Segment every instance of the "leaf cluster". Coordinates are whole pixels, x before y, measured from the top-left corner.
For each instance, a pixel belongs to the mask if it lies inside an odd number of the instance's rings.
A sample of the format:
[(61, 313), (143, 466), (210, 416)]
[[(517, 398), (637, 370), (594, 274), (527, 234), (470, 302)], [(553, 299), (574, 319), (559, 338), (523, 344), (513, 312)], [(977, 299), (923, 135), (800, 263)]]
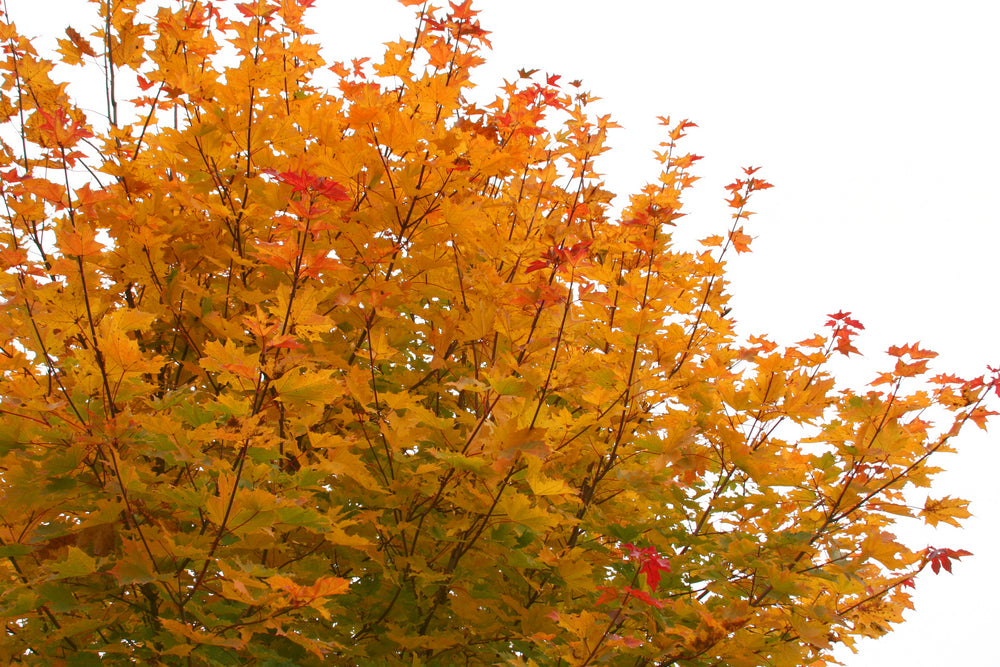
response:
[(750, 251), (748, 200), (769, 185), (750, 168), (729, 187), (732, 225), (693, 250), (676, 247), (672, 237), (697, 158), (678, 147), (691, 122), (665, 123), (660, 175), (615, 216), (595, 167), (613, 123), (592, 113), (580, 84), (524, 71), (486, 103), (474, 104), (470, 74), (490, 43), (468, 0), (439, 9), (418, 3), (415, 38), (388, 44), (382, 61), (325, 64), (305, 22), (309, 1), (173, 2), (151, 9), (137, 0), (97, 1), (98, 28), (59, 41), (60, 62), (102, 74), (108, 96), (104, 114), (84, 111), (53, 76), (53, 66), (9, 23), (1, 23), (0, 114), (8, 130), (0, 149), (3, 207), (0, 237), (0, 585), (1, 659), (26, 664), (240, 664), (823, 665), (833, 645), (884, 633), (910, 602), (905, 590), (924, 566), (948, 569), (961, 550), (912, 551), (889, 532), (901, 515), (954, 524), (968, 515), (964, 502), (946, 497), (911, 509), (903, 490), (929, 486), (932, 454), (945, 451), (968, 420), (983, 426), (994, 379), (927, 378), (929, 353), (914, 345), (891, 349), (898, 362), (866, 393), (838, 389), (827, 367), (832, 354), (850, 354), (861, 324), (845, 313), (832, 314), (828, 331), (791, 346), (735, 335), (724, 271), (731, 255)]

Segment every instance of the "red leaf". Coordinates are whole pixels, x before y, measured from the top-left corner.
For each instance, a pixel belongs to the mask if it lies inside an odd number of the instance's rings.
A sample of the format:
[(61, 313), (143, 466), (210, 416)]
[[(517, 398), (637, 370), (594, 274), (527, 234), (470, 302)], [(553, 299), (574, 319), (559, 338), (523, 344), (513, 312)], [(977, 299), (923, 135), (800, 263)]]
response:
[(287, 335), (276, 337), (267, 343), (267, 348), (299, 349), (305, 349), (304, 345), (297, 341), (295, 335)]
[(293, 171), (277, 172), (273, 169), (263, 169), (262, 173), (274, 176), (280, 181), (292, 185), (293, 193), (302, 194), (313, 193), (321, 195), (333, 201), (349, 201), (351, 197), (347, 189), (333, 180), (302, 171)]
[(661, 572), (671, 572), (670, 562), (665, 558), (654, 556), (645, 562), (641, 567), (641, 571), (645, 573), (647, 577), (647, 582), (652, 590), (657, 590), (661, 577)]
[(938, 549), (929, 547), (927, 551), (927, 557), (931, 564), (932, 571), (937, 575), (942, 568), (951, 574), (952, 570), (951, 559), (959, 559), (965, 556), (970, 556), (974, 554), (964, 549), (958, 550), (943, 548)]
[(597, 589), (603, 592), (596, 602), (596, 604), (603, 604), (617, 599), (618, 591), (608, 586), (598, 586)]
[(57, 145), (64, 147), (74, 146), (81, 139), (93, 137), (93, 133), (86, 129), (78, 120), (70, 118), (64, 109), (60, 108), (53, 114), (49, 114), (41, 110), (37, 111), (44, 118), (39, 128), (53, 137)]
[(647, 547), (640, 549), (631, 544), (625, 544), (624, 546), (628, 552), (630, 558), (638, 559), (640, 563), (640, 571), (646, 574), (648, 584), (653, 591), (657, 589), (660, 581), (662, 572), (671, 572), (671, 567), (668, 559), (659, 555), (654, 547)]
[(629, 587), (625, 587), (624, 591), (628, 596), (637, 598), (649, 605), (659, 608), (663, 608), (663, 603), (657, 600), (647, 593), (643, 591)]

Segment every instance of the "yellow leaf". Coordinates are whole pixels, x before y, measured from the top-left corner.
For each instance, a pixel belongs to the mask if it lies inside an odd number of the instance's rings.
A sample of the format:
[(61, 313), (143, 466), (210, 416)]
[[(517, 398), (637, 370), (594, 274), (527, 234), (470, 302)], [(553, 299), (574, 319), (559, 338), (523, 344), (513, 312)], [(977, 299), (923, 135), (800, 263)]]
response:
[(333, 525), (324, 533), (324, 538), (329, 542), (336, 545), (352, 547), (362, 549), (372, 546), (372, 542), (364, 537), (347, 533), (341, 526)]
[(831, 647), (828, 637), (828, 630), (826, 625), (805, 618), (797, 614), (793, 613), (790, 619), (790, 623), (799, 637), (815, 647), (823, 649), (830, 649)]
[(163, 628), (172, 634), (187, 638), (196, 644), (209, 645), (239, 649), (243, 647), (245, 642), (239, 639), (219, 637), (208, 633), (195, 630), (188, 624), (175, 621), (171, 619), (164, 618), (160, 620)]
[(960, 520), (972, 516), (968, 509), (969, 501), (960, 499), (954, 499), (948, 496), (937, 500), (927, 497), (924, 507), (918, 515), (929, 525), (934, 526), (942, 522), (958, 527), (962, 526)]
[(517, 493), (505, 492), (498, 503), (500, 510), (512, 521), (527, 527), (537, 532), (553, 525), (558, 521), (557, 517), (533, 505), (530, 497)]
[(545, 476), (541, 471), (542, 462), (538, 457), (528, 455), (526, 459), (528, 467), (526, 477), (529, 485), (535, 495), (543, 496), (556, 495), (575, 494), (576, 490), (569, 486), (562, 479), (553, 479)]

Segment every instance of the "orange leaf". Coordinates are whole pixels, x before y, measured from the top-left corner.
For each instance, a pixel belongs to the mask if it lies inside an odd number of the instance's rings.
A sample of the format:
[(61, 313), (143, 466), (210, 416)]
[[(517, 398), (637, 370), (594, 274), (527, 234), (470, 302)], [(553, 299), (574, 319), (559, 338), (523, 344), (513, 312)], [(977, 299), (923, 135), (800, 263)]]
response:
[(83, 229), (79, 232), (75, 231), (65, 232), (58, 234), (59, 244), (60, 249), (65, 255), (73, 257), (87, 257), (101, 254), (105, 249), (103, 245), (96, 240), (92, 229)]
[(987, 420), (990, 416), (994, 416), (1000, 414), (995, 411), (988, 410), (980, 406), (975, 408), (969, 415), (969, 419), (973, 421), (980, 429), (985, 430), (987, 429)]
[(741, 226), (740, 228), (731, 232), (729, 236), (735, 250), (739, 253), (750, 252), (750, 244), (753, 239), (750, 236), (743, 233), (743, 229)]

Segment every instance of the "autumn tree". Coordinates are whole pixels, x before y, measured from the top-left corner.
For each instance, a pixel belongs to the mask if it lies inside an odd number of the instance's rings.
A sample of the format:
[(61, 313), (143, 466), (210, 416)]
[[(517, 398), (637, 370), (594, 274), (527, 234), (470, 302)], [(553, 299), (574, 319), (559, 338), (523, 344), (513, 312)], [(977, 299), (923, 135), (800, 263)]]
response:
[[(514, 73), (495, 95), (473, 88), (470, 75), (490, 43), (468, 1), (441, 9), (415, 2), (416, 36), (387, 45), (383, 61), (325, 64), (305, 20), (309, 0), (231, 2), (99, 0), (94, 31), (68, 30), (49, 60), (6, 19), (2, 30), (0, 300), (0, 655), (5, 663), (200, 665), (822, 665), (835, 645), (885, 633), (901, 616), (918, 572), (950, 567), (963, 549), (907, 547), (889, 531), (903, 516), (953, 524), (968, 514), (963, 501), (944, 497), (913, 508), (906, 490), (930, 485), (932, 465), (969, 421), (983, 427), (996, 373), (969, 380), (928, 371), (933, 353), (911, 344), (889, 349), (896, 362), (860, 392), (836, 386), (828, 361), (851, 353), (862, 325), (845, 312), (831, 315), (822, 334), (791, 345), (737, 332), (727, 302), (726, 262), (750, 249), (748, 200), (769, 185), (751, 168), (727, 188), (733, 218), (694, 248), (681, 248), (672, 237), (697, 158), (679, 146), (692, 122), (665, 123), (660, 175), (615, 215), (595, 167), (613, 122), (593, 114), (581, 85), (539, 72)], [(106, 107), (85, 112), (55, 75), (56, 60), (105, 83)]]

